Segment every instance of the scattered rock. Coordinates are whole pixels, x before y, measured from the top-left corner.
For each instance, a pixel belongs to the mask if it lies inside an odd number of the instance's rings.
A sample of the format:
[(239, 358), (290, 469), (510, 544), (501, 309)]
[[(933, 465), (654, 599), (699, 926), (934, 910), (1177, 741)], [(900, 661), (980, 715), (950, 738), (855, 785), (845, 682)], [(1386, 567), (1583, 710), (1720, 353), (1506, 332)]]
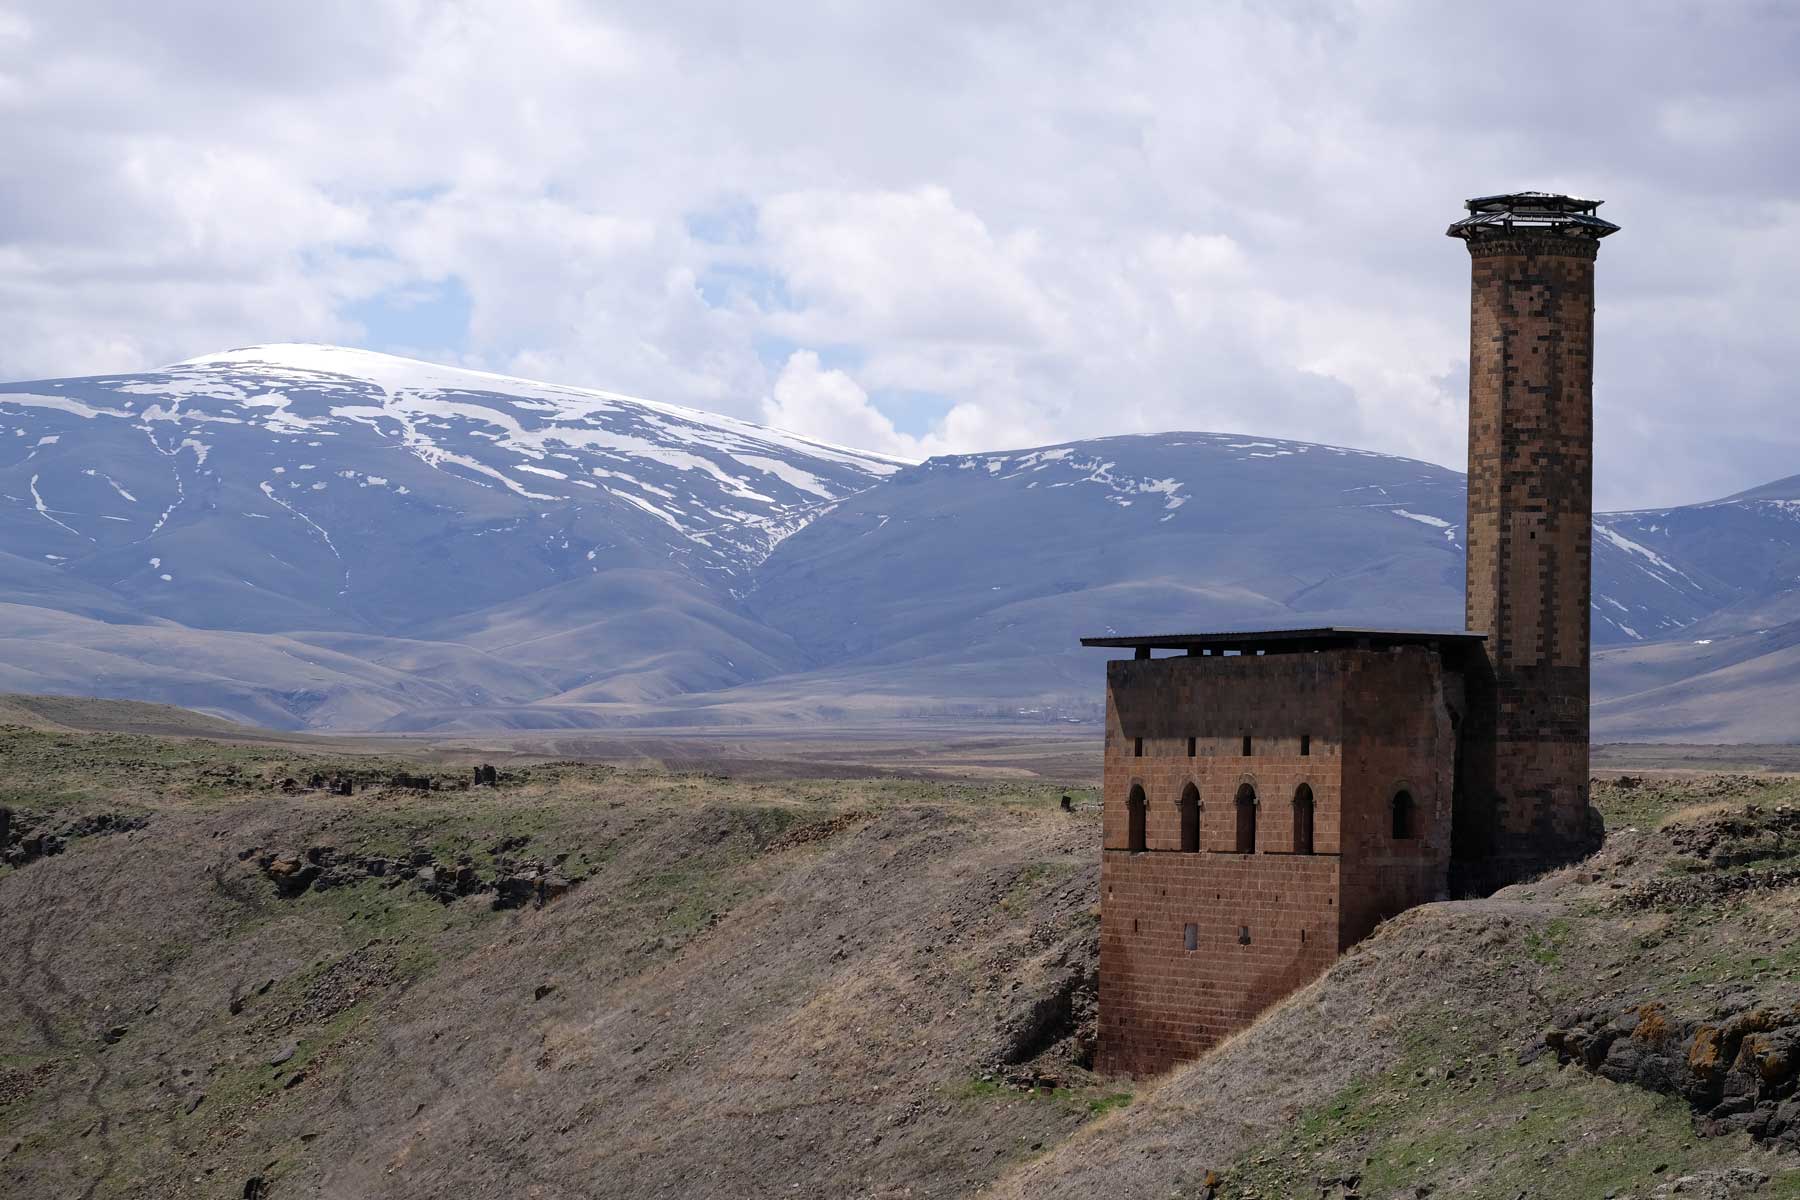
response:
[(1046, 1086), (1036, 1080), (1041, 1076), (1049, 1081), (1047, 1086), (1056, 1086), (1053, 1062), (1084, 1069), (1090, 1068), (1097, 1041), (1098, 1015), (1098, 938), (1089, 938), (1065, 946), (1049, 963), (1052, 973), (1046, 982), (1034, 988), (1021, 988), (1008, 998), (1008, 1006), (1001, 1019), (996, 1068), (1030, 1066), (1026, 1073), (1008, 1072), (1007, 1081), (1023, 1087)]
[(869, 819), (869, 814), (858, 811), (844, 813), (824, 821), (793, 827), (770, 840), (763, 848), (769, 851), (778, 851), (827, 839)]
[(0, 863), (20, 867), (40, 859), (62, 853), (72, 840), (140, 829), (148, 823), (145, 816), (114, 813), (88, 814), (69, 819), (55, 820), (26, 811), (0, 808)]
[(297, 1053), (298, 1045), (290, 1042), (269, 1059), (269, 1066), (278, 1066), (288, 1061)]
[(312, 890), (319, 891), (356, 884), (367, 878), (389, 878), (391, 886), (402, 886), (409, 878), (415, 889), (446, 904), (461, 897), (495, 891), (495, 909), (521, 907), (527, 903), (540, 907), (564, 894), (580, 880), (561, 872), (554, 866), (568, 856), (559, 855), (549, 863), (535, 860), (509, 865), (503, 855), (530, 842), (526, 836), (505, 839), (491, 848), (501, 872), (496, 880), (485, 880), (467, 856), (453, 864), (437, 862), (426, 849), (412, 851), (408, 862), (340, 853), (332, 846), (314, 846), (301, 853), (266, 851), (254, 860), (281, 897), (291, 899)]
[(1593, 1011), (1559, 1014), (1558, 1023), (1539, 1039), (1564, 1064), (1574, 1064), (1610, 1080), (1684, 1098), (1694, 1111), (1696, 1130), (1705, 1137), (1747, 1132), (1758, 1143), (1800, 1151), (1800, 1004), (1788, 1009), (1753, 1008), (1712, 1020), (1682, 1020), (1671, 1015), (1665, 1005), (1653, 1001), (1621, 1012)]
[(496, 911), (523, 907), (527, 904), (540, 909), (568, 892), (579, 881), (537, 864), (524, 870), (498, 879), (493, 886), (495, 895), (492, 906)]
[(27, 1070), (0, 1071), (0, 1106), (4, 1106), (27, 1096), (55, 1075), (57, 1064), (53, 1061), (45, 1061)]
[(274, 854), (265, 854), (261, 862), (264, 872), (275, 883), (278, 893), (285, 898), (292, 898), (306, 892), (324, 872), (324, 868), (315, 861), (310, 861), (298, 856), (278, 856)]
[(1744, 1168), (1727, 1168), (1686, 1175), (1661, 1183), (1651, 1195), (1656, 1200), (1677, 1196), (1690, 1200), (1740, 1200), (1758, 1193), (1769, 1180), (1769, 1176), (1761, 1172)]
[[(1617, 902), (1627, 909), (1688, 910), (1720, 900), (1800, 886), (1800, 810), (1782, 804), (1769, 812), (1752, 803), (1741, 810), (1677, 825), (1659, 834), (1675, 853), (1678, 872), (1649, 877), (1622, 891)], [(1772, 781), (1750, 776), (1726, 777), (1737, 781), (1738, 791), (1770, 786)]]
[(295, 1030), (320, 1025), (353, 1007), (372, 992), (388, 988), (400, 982), (397, 951), (391, 946), (373, 942), (331, 963), (312, 978), (302, 993), (288, 1005), (272, 1008), (263, 1019), (261, 1026), (269, 1035), (285, 1038), (292, 1037)]

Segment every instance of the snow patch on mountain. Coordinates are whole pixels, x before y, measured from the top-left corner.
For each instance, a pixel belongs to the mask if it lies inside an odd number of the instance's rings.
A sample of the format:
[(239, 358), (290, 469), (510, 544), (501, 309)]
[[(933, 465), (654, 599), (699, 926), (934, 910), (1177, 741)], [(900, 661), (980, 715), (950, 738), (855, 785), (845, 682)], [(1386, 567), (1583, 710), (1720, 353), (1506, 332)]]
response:
[[(91, 421), (118, 420), (139, 431), (165, 461), (189, 454), (199, 476), (211, 476), (210, 458), (225, 437), (237, 469), (247, 453), (258, 460), (250, 480), (316, 469), (318, 462), (295, 463), (295, 448), (340, 444), (336, 460), (370, 439), (459, 482), (503, 491), (536, 507), (612, 503), (653, 521), (686, 546), (667, 551), (688, 566), (737, 574), (750, 569), (823, 504), (861, 490), (901, 470), (905, 461), (719, 415), (600, 390), (556, 385), (348, 348), (276, 343), (205, 355), (151, 373), (64, 381), (0, 394), (0, 411), (41, 410)], [(196, 481), (185, 463), (170, 461), (170, 487), (157, 489), (166, 508), (145, 537), (162, 532)], [(115, 472), (105, 478), (122, 497), (142, 493), (135, 475), (127, 488)], [(80, 537), (79, 520), (51, 516), (48, 503), (39, 514)], [(305, 518), (322, 532), (333, 520), (319, 512)], [(40, 447), (56, 447), (61, 432), (43, 433)], [(417, 481), (392, 488), (393, 495), (412, 496)], [(255, 434), (251, 444), (225, 429)]]
[(281, 379), (316, 388), (342, 387), (345, 380), (373, 384), (401, 407), (412, 406), (415, 411), (493, 420), (521, 433), (519, 422), (494, 416), (497, 410), (475, 411), (485, 405), (460, 405), (438, 397), (471, 394), (509, 397), (508, 405), (579, 427), (607, 414), (621, 411), (665, 418), (655, 423), (698, 443), (726, 450), (772, 444), (811, 457), (828, 458), (882, 475), (908, 465), (908, 460), (867, 452), (691, 408), (632, 397), (613, 392), (548, 383), (339, 346), (289, 343), (254, 346), (189, 359), (165, 368), (174, 395), (227, 395), (217, 373), (222, 369), (271, 380)]
[(1668, 572), (1692, 583), (1694, 582), (1687, 574), (1650, 549), (1622, 535), (1605, 523), (1595, 522), (1595, 532), (1612, 545), (1629, 553), (1637, 555), (1647, 560), (1660, 570)]

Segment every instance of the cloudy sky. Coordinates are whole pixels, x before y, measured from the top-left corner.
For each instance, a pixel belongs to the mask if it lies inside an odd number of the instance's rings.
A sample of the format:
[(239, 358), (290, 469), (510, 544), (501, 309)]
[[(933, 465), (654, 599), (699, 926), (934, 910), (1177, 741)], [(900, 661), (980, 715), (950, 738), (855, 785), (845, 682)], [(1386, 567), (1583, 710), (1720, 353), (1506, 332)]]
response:
[(259, 340), (332, 341), (693, 404), (901, 455), (1020, 446), (1090, 435), (1178, 428), (1253, 432), (1377, 448), (1461, 466), (1466, 392), (1467, 254), (1442, 233), (1466, 196), (1528, 187), (1602, 197), (1623, 231), (1602, 248), (1598, 352), (1599, 502), (1615, 508), (1707, 499), (1800, 470), (1800, 132), (1800, 7), (1790, 3), (1171, 3), (583, 3), (578, 0), (308, 0), (308, 4), (5, 0), (0, 18), (0, 378), (30, 378), (136, 369)]

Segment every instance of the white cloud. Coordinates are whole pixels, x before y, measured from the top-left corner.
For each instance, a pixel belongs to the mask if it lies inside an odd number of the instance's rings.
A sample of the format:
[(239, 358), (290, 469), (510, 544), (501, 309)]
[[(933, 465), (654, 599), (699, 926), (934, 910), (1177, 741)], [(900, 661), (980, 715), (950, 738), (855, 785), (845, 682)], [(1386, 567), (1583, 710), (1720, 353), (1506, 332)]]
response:
[(845, 371), (823, 368), (815, 351), (801, 350), (791, 354), (774, 385), (772, 396), (764, 401), (762, 416), (767, 424), (834, 443), (868, 449), (898, 457), (914, 459), (924, 458), (918, 440), (898, 432), (891, 420), (872, 405), (867, 394)]
[[(1617, 1), (1582, 6), (1583, 36), (1544, 38), (1570, 11), (1529, 1), (1443, 20), (1424, 0), (1345, 5), (967, 5), (597, 6), (573, 0), (330, 0), (289, 8), (206, 1), (25, 0), (0, 17), (0, 377), (126, 370), (258, 340), (350, 340), (757, 416), (766, 404), (823, 429), (861, 430), (873, 448), (974, 450), (1159, 428), (1206, 428), (1347, 442), (1461, 464), (1467, 262), (1441, 232), (1464, 195), (1530, 185), (1601, 194), (1626, 230), (1601, 253), (1597, 479), (1603, 502), (1624, 505), (1701, 498), (1792, 472), (1800, 438), (1789, 420), (1800, 311), (1800, 132), (1788, 116), (1800, 102), (1800, 13), (1721, 5), (1704, 16)], [(453, 284), (467, 297), (467, 321), (405, 346), (366, 316), (370, 299)], [(934, 394), (942, 415), (922, 437), (899, 433), (879, 410), (891, 395)]]
[(795, 338), (851, 343), (892, 341), (985, 342), (1027, 347), (1060, 337), (1060, 315), (1033, 277), (1040, 240), (1028, 230), (997, 239), (978, 216), (957, 206), (946, 188), (929, 187), (907, 192), (806, 192), (773, 196), (761, 207), (760, 224), (769, 261), (784, 280), (797, 308), (776, 315), (773, 328)]

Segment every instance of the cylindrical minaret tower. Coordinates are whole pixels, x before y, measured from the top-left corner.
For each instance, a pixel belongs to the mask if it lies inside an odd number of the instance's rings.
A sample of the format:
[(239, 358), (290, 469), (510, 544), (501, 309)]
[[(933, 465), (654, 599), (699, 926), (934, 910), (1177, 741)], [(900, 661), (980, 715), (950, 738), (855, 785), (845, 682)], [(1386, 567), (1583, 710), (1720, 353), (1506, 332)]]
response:
[(1595, 215), (1600, 202), (1530, 191), (1468, 200), (1468, 216), (1447, 231), (1466, 242), (1472, 261), (1466, 628), (1487, 633), (1487, 679), (1472, 679), (1456, 831), (1460, 885), (1482, 891), (1580, 857), (1597, 848), (1600, 831), (1588, 803), (1589, 675), (1592, 512), (1592, 345), (1597, 242), (1619, 228)]

